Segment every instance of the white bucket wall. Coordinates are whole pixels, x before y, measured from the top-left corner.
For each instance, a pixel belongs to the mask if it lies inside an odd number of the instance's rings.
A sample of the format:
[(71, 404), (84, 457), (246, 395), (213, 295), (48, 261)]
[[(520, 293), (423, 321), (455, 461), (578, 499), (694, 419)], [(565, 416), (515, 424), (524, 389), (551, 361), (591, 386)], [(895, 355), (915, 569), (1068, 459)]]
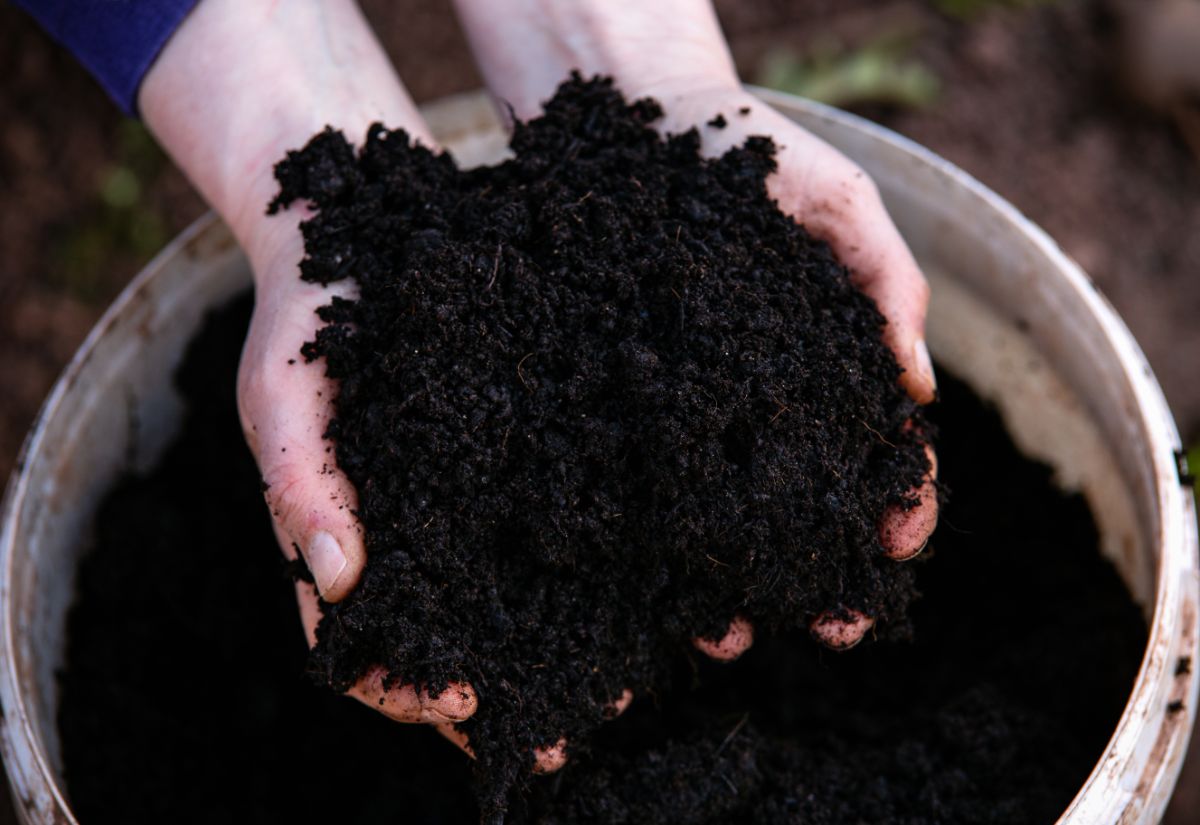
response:
[[(997, 403), (1022, 449), (1054, 465), (1060, 484), (1085, 493), (1100, 524), (1104, 552), (1114, 561), (1151, 623), (1151, 639), (1128, 705), (1098, 765), (1058, 823), (1157, 823), (1178, 776), (1195, 711), (1200, 673), (1196, 518), (1190, 491), (1181, 485), (1175, 460), (1180, 441), (1161, 391), (1130, 333), (1080, 270), (1049, 239), (1008, 204), (952, 165), (885, 129), (849, 115), (789, 96), (762, 91), (763, 98), (852, 157), (874, 177), (894, 218), (935, 287), (928, 334), (935, 357)], [(63, 663), (65, 616), (73, 595), (76, 561), (89, 545), (90, 525), (99, 500), (122, 470), (150, 467), (178, 425), (181, 408), (170, 375), (205, 313), (250, 283), (246, 264), (225, 227), (210, 216), (197, 222), (150, 263), (110, 308), (55, 386), (23, 451), (5, 499), (0, 546), (0, 748), (22, 821), (35, 825), (77, 823), (65, 801), (55, 719), (58, 693), (55, 674)], [(425, 109), (434, 133), (464, 164), (491, 162), (505, 154), (505, 139), (488, 101), (478, 93), (439, 102)], [(1176, 674), (1176, 662), (1189, 655), (1191, 672)], [(1182, 711), (1167, 712), (1171, 702), (1183, 702)]]

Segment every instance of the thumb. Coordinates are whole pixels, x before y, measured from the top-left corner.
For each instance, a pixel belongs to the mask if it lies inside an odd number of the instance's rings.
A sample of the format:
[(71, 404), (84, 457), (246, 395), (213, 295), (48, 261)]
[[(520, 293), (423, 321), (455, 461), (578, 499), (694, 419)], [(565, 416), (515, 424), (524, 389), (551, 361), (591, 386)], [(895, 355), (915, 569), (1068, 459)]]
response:
[(936, 381), (925, 339), (925, 321), (930, 295), (928, 285), (918, 265), (887, 212), (877, 187), (864, 171), (824, 142), (769, 111), (763, 116), (778, 123), (782, 144), (778, 155), (779, 171), (768, 180), (768, 190), (781, 206), (809, 229), (814, 235), (827, 241), (843, 264), (850, 269), (859, 288), (874, 300), (887, 321), (882, 333), (884, 342), (893, 352), (903, 372), (899, 380), (911, 397), (919, 403), (930, 403), (936, 396)]
[(811, 221), (817, 234), (827, 239), (841, 260), (853, 272), (856, 284), (874, 300), (887, 321), (882, 333), (884, 342), (893, 352), (903, 372), (899, 381), (917, 403), (928, 404), (936, 398), (936, 381), (929, 352), (925, 340), (925, 323), (930, 297), (929, 286), (913, 256), (889, 216), (874, 184), (862, 172), (851, 167), (852, 171), (836, 184), (844, 198), (832, 198), (824, 213)]
[(296, 546), (311, 572), (320, 596), (328, 602), (339, 602), (355, 588), (366, 561), (361, 527), (357, 517), (357, 495), (353, 485), (337, 466), (331, 442), (324, 438), (331, 415), (337, 385), (325, 376), (323, 362), (306, 363), (299, 355), (301, 345), (312, 337), (318, 325), (315, 309), (329, 300), (330, 291), (304, 284), (287, 289), (288, 295), (278, 300), (258, 300), (239, 374), (239, 409), (246, 438), (257, 459), (264, 485), (264, 494), (279, 537)]

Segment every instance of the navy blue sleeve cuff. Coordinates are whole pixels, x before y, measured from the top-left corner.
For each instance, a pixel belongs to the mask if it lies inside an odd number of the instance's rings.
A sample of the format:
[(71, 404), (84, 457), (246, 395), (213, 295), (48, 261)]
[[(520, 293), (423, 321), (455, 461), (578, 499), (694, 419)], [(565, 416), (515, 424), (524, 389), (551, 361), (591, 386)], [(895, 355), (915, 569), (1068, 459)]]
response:
[(166, 43), (198, 0), (15, 0), (16, 4), (30, 13), (52, 37), (66, 47), (97, 79), (110, 96), (129, 114), (137, 115), (137, 94), (143, 78)]

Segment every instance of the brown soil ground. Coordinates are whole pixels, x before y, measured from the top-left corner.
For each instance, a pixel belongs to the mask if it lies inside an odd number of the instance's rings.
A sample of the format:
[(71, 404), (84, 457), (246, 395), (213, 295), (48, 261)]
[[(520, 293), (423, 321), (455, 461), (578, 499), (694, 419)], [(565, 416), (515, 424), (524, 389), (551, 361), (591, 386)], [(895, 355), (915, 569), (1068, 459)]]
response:
[[(909, 32), (917, 57), (940, 78), (941, 92), (935, 103), (918, 111), (872, 106), (859, 110), (929, 146), (996, 189), (1042, 226), (1088, 270), (1134, 331), (1163, 385), (1187, 441), (1200, 441), (1200, 384), (1192, 380), (1200, 350), (1200, 158), (1190, 147), (1179, 120), (1143, 105), (1144, 95), (1133, 95), (1119, 55), (1124, 0), (1062, 0), (1037, 3), (991, 0), (940, 0), (932, 6), (990, 7), (962, 21), (910, 0), (718, 0), (717, 5), (744, 77), (754, 78), (767, 51), (780, 47), (798, 49), (830, 34), (851, 46), (871, 43), (884, 33)], [(2, 4), (0, 11), (0, 201), (0, 377), (0, 478), (12, 469), (21, 440), (53, 380), (108, 302), (158, 247), (204, 210), (184, 178), (111, 105), (93, 81), (14, 7)], [(414, 97), (420, 102), (480, 85), (446, 0), (364, 0), (364, 6)], [(1187, 768), (1166, 823), (1174, 825), (1200, 820), (1200, 745)], [(13, 821), (0, 799), (0, 825)]]

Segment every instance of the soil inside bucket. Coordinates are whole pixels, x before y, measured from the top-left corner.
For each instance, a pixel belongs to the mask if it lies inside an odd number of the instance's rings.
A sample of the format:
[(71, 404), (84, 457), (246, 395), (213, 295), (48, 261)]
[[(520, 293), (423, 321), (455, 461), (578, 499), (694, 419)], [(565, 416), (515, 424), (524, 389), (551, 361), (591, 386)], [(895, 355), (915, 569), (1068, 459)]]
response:
[[(942, 400), (935, 410), (942, 476), (953, 492), (916, 580), (923, 595), (912, 608), (913, 641), (875, 641), (839, 655), (786, 635), (760, 638), (743, 660), (724, 668), (680, 651), (669, 664), (682, 675), (668, 694), (640, 698), (624, 716), (600, 729), (594, 748), (553, 777), (536, 779), (509, 819), (545, 823), (813, 823), (882, 822), (915, 825), (1054, 821), (1076, 793), (1113, 731), (1134, 680), (1147, 635), (1144, 621), (1112, 567), (1098, 554), (1095, 528), (1082, 498), (1055, 490), (1049, 469), (1019, 456), (994, 413), (943, 372)], [(248, 299), (211, 321), (192, 347), (177, 380), (189, 404), (182, 434), (149, 476), (125, 479), (106, 499), (98, 516), (95, 546), (82, 563), (62, 684), (60, 732), (69, 798), (81, 823), (477, 823), (468, 758), (428, 729), (391, 723), (368, 709), (307, 683), (306, 653), (290, 585), (262, 504), (258, 474), (241, 438), (234, 402), (235, 367), (250, 310)]]
[(304, 354), (323, 360), (340, 385), (329, 430), (339, 466), (356, 486), (367, 551), (367, 570), (349, 598), (324, 608), (311, 668), (339, 693), (379, 665), (392, 681), (439, 693), (453, 681), (471, 684), (480, 708), (466, 724), (487, 822), (497, 818), (533, 771), (534, 751), (566, 739), (571, 759), (580, 757), (622, 693), (663, 694), (673, 681), (668, 664), (698, 637), (720, 638), (738, 613), (752, 620), (759, 634), (801, 630), (825, 611), (874, 617), (881, 636), (907, 633), (906, 607), (915, 594), (912, 568), (886, 558), (878, 538), (885, 507), (907, 505), (927, 470), (922, 413), (899, 385), (900, 369), (882, 340), (883, 318), (831, 253), (768, 198), (766, 178), (776, 168), (772, 141), (755, 136), (715, 160), (702, 158), (697, 130), (663, 139), (652, 127), (662, 111), (654, 101), (626, 102), (608, 80), (573, 77), (545, 105), (544, 115), (515, 127), (511, 159), (496, 166), (460, 171), (449, 156), (411, 145), (405, 133), (374, 126), (357, 154), (341, 134), (327, 130), (278, 165), (279, 207), (303, 198), (316, 210), (304, 225), (303, 277), (322, 283), (353, 277), (355, 299), (335, 299), (319, 313), (326, 323)]

